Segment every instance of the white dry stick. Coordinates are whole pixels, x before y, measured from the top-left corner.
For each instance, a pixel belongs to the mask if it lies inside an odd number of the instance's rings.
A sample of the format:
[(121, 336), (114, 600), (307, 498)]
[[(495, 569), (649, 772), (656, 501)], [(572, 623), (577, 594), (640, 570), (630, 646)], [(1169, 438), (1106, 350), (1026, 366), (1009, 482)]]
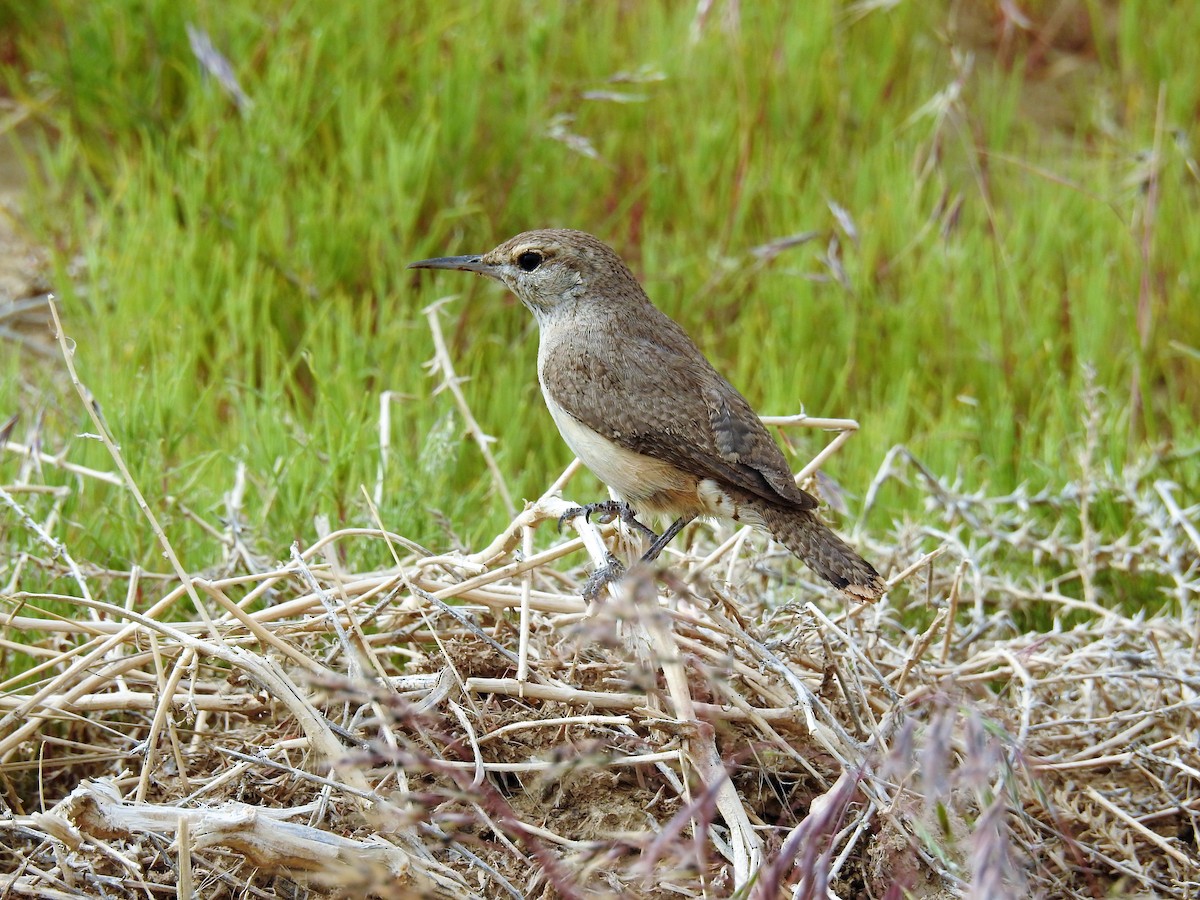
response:
[(178, 853), (178, 860), (179, 880), (177, 888), (177, 897), (181, 900), (191, 900), (195, 897), (192, 864), (192, 840), (190, 830), (190, 820), (186, 814), (182, 814), (177, 817), (176, 838), (176, 845)]
[[(1168, 481), (1161, 479), (1155, 481), (1154, 488), (1165, 506), (1171, 518), (1186, 534), (1196, 552), (1200, 555), (1200, 533), (1174, 499), (1172, 491), (1177, 486)], [(1193, 656), (1200, 650), (1200, 617), (1197, 616), (1195, 604), (1188, 602), (1188, 598), (1197, 596), (1195, 586), (1189, 588), (1188, 584), (1179, 573), (1174, 577), (1179, 585), (1178, 595), (1181, 615), (1186, 625), (1193, 630)]]
[(874, 507), (879, 493), (882, 488), (897, 472), (897, 458), (910, 459), (909, 450), (903, 445), (894, 445), (889, 449), (867, 489), (854, 530), (856, 532), (865, 522), (866, 518)]
[[(839, 873), (864, 832), (873, 823), (879, 807), (875, 800), (870, 800), (863, 812), (859, 814), (857, 822), (850, 826), (853, 830), (843, 849), (830, 867), (827, 877), (830, 882), (835, 881)], [(832, 842), (832, 846), (837, 846), (838, 838)]]
[(431, 331), (435, 349), (435, 357), (427, 364), (431, 371), (442, 374), (442, 387), (449, 389), (472, 437), (475, 441), (493, 478), (493, 482), (510, 518), (516, 517), (517, 511), (500, 469), (493, 456), (488, 445), (496, 439), (482, 432), (460, 388), (462, 379), (456, 375), (450, 355), (440, 328), (438, 317), (440, 307), (455, 297), (445, 297), (424, 309)]
[(125, 484), (133, 495), (138, 506), (149, 522), (175, 572), (197, 611), (208, 627), (214, 639), (219, 640), (219, 636), (206, 607), (187, 573), (184, 569), (160, 524), (131, 475), (118, 448), (105, 423), (98, 414), (95, 400), (79, 378), (72, 359), (73, 353), (63, 330), (55, 301), (52, 295), (47, 299), (54, 322), (59, 346), (71, 381), (101, 439), (116, 464)]
[(1200, 554), (1200, 533), (1194, 524), (1190, 521), (1174, 499), (1172, 492), (1177, 486), (1168, 481), (1159, 479), (1154, 484), (1155, 490), (1167, 508), (1173, 520), (1184, 530), (1197, 553)]
[[(513, 773), (542, 772), (562, 770), (563, 764), (560, 760), (550, 759), (534, 759), (529, 761), (500, 763), (496, 762), (478, 762), (467, 760), (442, 760), (437, 764), (443, 768), (475, 771), (478, 764), (484, 772)], [(613, 768), (660, 764), (664, 762), (678, 761), (680, 754), (678, 750), (669, 750), (627, 755), (613, 755), (597, 761), (597, 765), (607, 768)]]
[[(531, 610), (530, 605), (533, 573), (531, 569), (522, 576), (519, 632), (518, 663), (517, 677), (518, 681), (524, 682), (528, 680), (528, 664)], [(533, 554), (533, 528), (525, 525), (522, 536), (522, 554), (524, 559), (529, 559)]]
[(887, 686), (887, 680), (876, 666), (874, 662), (867, 654), (864, 645), (859, 641), (855, 640), (822, 610), (810, 601), (805, 604), (804, 610), (821, 623), (844, 643), (850, 656), (858, 660), (858, 664), (871, 675), (873, 681), (880, 687), (886, 691), (891, 702), (898, 702), (901, 698)]
[(829, 431), (839, 431), (835, 438), (793, 477), (799, 485), (815, 472), (847, 442), (859, 429), (858, 421), (850, 419), (836, 419), (814, 418), (802, 413), (794, 416), (774, 417), (761, 417), (764, 424), (784, 426), (799, 426)]
[(373, 494), (373, 500), (377, 506), (382, 505), (383, 488), (390, 460), (391, 430), (391, 408), (392, 400), (401, 395), (394, 391), (383, 391), (379, 398), (379, 458), (376, 482)]
[(534, 682), (522, 683), (510, 678), (494, 678), (472, 677), (465, 681), (465, 691), (476, 694), (498, 694), (522, 697), (528, 699), (541, 699), (601, 709), (616, 709), (633, 710), (646, 708), (647, 699), (646, 695), (611, 691), (595, 691), (541, 684)]
[[(465, 680), (465, 690), (473, 694), (495, 694), (553, 701), (574, 706), (625, 710), (641, 719), (662, 720), (662, 711), (651, 708), (647, 695), (609, 691), (593, 691), (533, 682), (520, 683), (514, 678), (494, 678), (472, 677)], [(746, 721), (758, 718), (768, 721), (795, 721), (795, 710), (791, 707), (767, 708), (748, 708), (693, 701), (693, 709), (702, 719), (716, 721)]]
[[(77, 678), (94, 667), (98, 660), (108, 655), (113, 648), (125, 642), (140, 629), (135, 625), (128, 625), (73, 662), (66, 670), (43, 684), (36, 692), (0, 718), (0, 762), (6, 762), (19, 750), (24, 741), (36, 734), (50, 716), (48, 712), (34, 713), (44, 706), (47, 710), (54, 711), (91, 692), (91, 678), (80, 682)], [(145, 614), (147, 619), (162, 612), (164, 606), (161, 602)], [(78, 598), (63, 598), (76, 602)], [(11, 624), (11, 619), (6, 619), (4, 624)], [(6, 734), (9, 727), (15, 728)]]
[(628, 716), (580, 715), (514, 722), (500, 727), (477, 738), (479, 744), (522, 730), (537, 728), (553, 728), (558, 729), (564, 726), (577, 725), (585, 726), (589, 725), (630, 726), (634, 721)]
[(1189, 871), (1194, 871), (1195, 864), (1194, 860), (1160, 835), (1144, 825), (1131, 815), (1106, 798), (1093, 787), (1089, 786), (1085, 789), (1088, 796), (1135, 831), (1139, 835), (1153, 844), (1162, 851), (1181, 864)]
[(176, 661), (160, 693), (149, 733), (144, 743), (145, 753), (136, 795), (137, 802), (143, 802), (149, 789), (149, 781), (158, 773), (159, 737), (169, 721), (169, 714), (174, 704), (177, 688), (184, 674), (194, 668), (196, 661), (195, 650), (187, 647)]
[(947, 616), (947, 626), (945, 632), (938, 664), (945, 665), (948, 659), (958, 610), (962, 581), (968, 565), (968, 560), (964, 558), (960, 562), (953, 580), (948, 601)]
[(69, 473), (95, 479), (116, 486), (125, 485), (120, 476), (109, 472), (93, 469), (66, 461), (61, 455), (54, 455), (35, 450), (31, 447), (14, 441), (9, 441), (5, 443), (0, 443), (0, 450), (5, 450), (15, 454), (37, 459), (42, 462), (53, 466)]
[(753, 530), (752, 526), (742, 526), (716, 548), (707, 556), (694, 565), (690, 566), (686, 578), (689, 583), (694, 581), (698, 575), (718, 562), (740, 543), (745, 541)]
[(462, 727), (468, 742), (472, 749), (474, 774), (471, 787), (477, 790), (482, 784), (485, 777), (485, 765), (474, 729), (469, 719), (462, 708), (452, 700), (446, 701)]
[(1026, 667), (1016, 654), (1007, 649), (1002, 649), (999, 654), (1001, 658), (1007, 661), (1012, 672), (1021, 684), (1020, 701), (1020, 723), (1016, 740), (1016, 746), (1023, 747), (1028, 746), (1030, 725), (1034, 714), (1035, 696), (1035, 681)]
[[(329, 670), (288, 642), (283, 640), (265, 627), (261, 621), (265, 616), (246, 613), (241, 604), (235, 604), (213, 583), (197, 579), (197, 584), (214, 598), (227, 614), (244, 626), (264, 648), (272, 648), (278, 651), (282, 657), (290, 659), (300, 667), (318, 676), (328, 676)], [(180, 630), (190, 630), (184, 627)]]
[[(156, 709), (162, 698), (159, 691), (108, 690), (106, 684), (96, 693), (83, 695), (69, 701), (63, 697), (57, 701), (64, 715), (69, 716), (93, 713), (136, 712)], [(222, 713), (233, 713), (248, 717), (262, 715), (266, 708), (262, 698), (250, 693), (232, 694), (205, 694), (190, 698), (179, 695), (170, 698), (172, 707), (178, 710), (186, 708)], [(20, 702), (17, 696), (9, 694), (0, 696), (0, 709), (9, 710), (16, 708)]]
[[(228, 645), (219, 637), (214, 641), (205, 641), (183, 631), (150, 618), (148, 614), (139, 614), (111, 604), (93, 600), (93, 605), (115, 617), (124, 617), (173, 641), (185, 650), (183, 657), (216, 658), (229, 664), (232, 668), (243, 671), (287, 708), (319, 757), (317, 762), (332, 768), (346, 755), (344, 745), (306, 695), (274, 658)], [(46, 718), (42, 713), (0, 740), (0, 759), (17, 748)], [(371, 788), (361, 770), (350, 767), (341, 770), (345, 785), (365, 795), (371, 795)], [(82, 685), (68, 690), (63, 698), (53, 698), (54, 702), (68, 701), (89, 691), (86, 680)], [(365, 812), (367, 804), (351, 792), (361, 811)]]
[[(26, 527), (34, 533), (49, 549), (54, 557), (61, 557), (79, 588), (84, 599), (89, 600), (93, 599), (82, 572), (64, 544), (50, 535), (24, 510), (4, 487), (0, 485), (0, 500), (12, 510)], [(94, 610), (88, 610), (94, 616)]]
[(899, 573), (888, 579), (887, 588), (890, 590), (916, 572), (928, 565), (946, 552), (948, 548), (945, 544), (927, 553), (922, 556)]
[(633, 604), (642, 606), (643, 613), (634, 619), (635, 638), (652, 648), (663, 672), (677, 723), (683, 732), (686, 757), (707, 788), (716, 787), (716, 805), (728, 827), (734, 867), (734, 891), (745, 890), (762, 865), (762, 844), (754, 830), (744, 806), (717, 750), (714, 730), (696, 727), (699, 721), (687, 678), (686, 667), (672, 631), (657, 605), (657, 587), (654, 581), (635, 572), (634, 579), (627, 580)]
[(411, 861), (405, 852), (381, 839), (355, 840), (288, 820), (313, 814), (311, 806), (281, 809), (229, 801), (196, 809), (164, 804), (136, 804), (125, 801), (110, 781), (85, 781), (52, 810), (35, 816), (52, 817), (92, 840), (96, 834), (114, 834), (135, 845), (164, 834), (178, 833), (180, 822), (186, 818), (193, 838), (193, 849), (220, 848), (231, 850), (253, 867), (269, 870), (327, 871), (334, 863), (356, 868), (382, 863), (397, 880), (410, 875)]
[(732, 584), (735, 580), (735, 574), (738, 566), (742, 561), (742, 552), (752, 530), (748, 528), (741, 528), (735, 533), (733, 542), (730, 548), (728, 565), (726, 575), (726, 581)]
[[(467, 564), (479, 567), (479, 574), (483, 574), (500, 559), (509, 554), (517, 544), (523, 528), (534, 526), (547, 519), (557, 519), (565, 512), (578, 506), (562, 500), (561, 487), (583, 465), (575, 459), (535, 504), (528, 504), (488, 546), (457, 561), (459, 565)], [(545, 552), (551, 553), (562, 547)]]
[(901, 668), (890, 673), (889, 678), (893, 677), (897, 680), (893, 688), (895, 693), (902, 696), (906, 680), (914, 667), (923, 656), (939, 630), (950, 614), (947, 609), (940, 609), (928, 628), (914, 641), (908, 654)]
[(307, 563), (301, 556), (298, 542), (293, 542), (291, 550), (291, 558), (304, 583), (313, 594), (319, 598), (326, 613), (326, 619), (332, 627), (343, 650), (347, 663), (348, 675), (352, 681), (358, 682), (364, 678), (361, 661), (357, 652), (343, 623), (337, 602), (320, 586)]
[[(47, 681), (0, 720), (0, 763), (15, 754), (23, 741), (37, 732), (47, 719), (46, 715), (32, 712), (44, 704), (51, 709), (64, 702), (68, 703), (90, 692), (90, 678), (80, 683), (78, 677), (95, 667), (97, 660), (108, 656), (113, 649), (125, 643), (142, 630), (141, 623), (154, 621), (182, 597), (183, 587), (179, 587), (160, 599), (146, 612), (139, 615), (125, 609), (79, 598), (42, 595), (50, 598), (112, 610), (114, 619), (133, 619), (91, 650), (81, 647), (64, 654), (62, 659), (86, 649), (67, 669)], [(69, 630), (91, 633), (104, 633), (106, 623), (100, 622), (95, 625)], [(188, 623), (173, 630), (183, 634), (196, 628), (195, 623)], [(19, 720), (20, 724), (10, 734), (4, 732)], [(5, 624), (12, 625), (16, 620), (9, 616), (4, 619)], [(43, 625), (30, 625), (38, 628), (53, 625), (48, 619)], [(211, 624), (202, 624), (198, 627), (211, 631)]]
[[(258, 573), (261, 568), (250, 548), (245, 542), (242, 511), (246, 488), (246, 479), (247, 469), (244, 461), (239, 460), (235, 467), (234, 482), (232, 487), (223, 497), (229, 534), (229, 548), (227, 552), (228, 571), (232, 572), (236, 570), (238, 557), (251, 574)], [(269, 501), (264, 498), (264, 506), (269, 506)]]
[(561, 496), (562, 491), (565, 486), (583, 467), (582, 461), (575, 457), (571, 462), (545, 492), (545, 496)]

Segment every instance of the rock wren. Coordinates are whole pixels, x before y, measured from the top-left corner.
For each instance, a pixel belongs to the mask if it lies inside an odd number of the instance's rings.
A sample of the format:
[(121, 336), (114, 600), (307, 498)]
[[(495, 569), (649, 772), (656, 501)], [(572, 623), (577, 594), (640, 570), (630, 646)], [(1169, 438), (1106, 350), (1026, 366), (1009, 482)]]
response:
[[(859, 600), (876, 600), (886, 587), (876, 570), (829, 529), (816, 515), (817, 500), (796, 485), (782, 452), (743, 396), (720, 375), (679, 325), (653, 305), (632, 273), (612, 249), (588, 233), (571, 230), (540, 230), (521, 233), (485, 254), (430, 259), (411, 263), (408, 268), (464, 270), (502, 281), (534, 315), (539, 327), (538, 375), (544, 399), (563, 439), (587, 467), (639, 514), (666, 514), (676, 518), (642, 558), (650, 562), (683, 527), (700, 515), (725, 518), (762, 528), (831, 584)], [(614, 509), (612, 504), (594, 504), (592, 508)]]

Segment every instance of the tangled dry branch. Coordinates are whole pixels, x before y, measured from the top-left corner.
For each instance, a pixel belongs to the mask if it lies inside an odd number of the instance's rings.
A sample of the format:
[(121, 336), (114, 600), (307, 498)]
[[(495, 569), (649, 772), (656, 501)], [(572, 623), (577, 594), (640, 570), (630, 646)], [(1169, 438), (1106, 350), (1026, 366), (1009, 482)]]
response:
[[(857, 896), (1092, 897), (1118, 891), (1186, 898), (1200, 890), (1195, 824), (1200, 808), (1197, 506), (1183, 503), (1158, 462), (1114, 475), (1083, 456), (1080, 480), (1057, 490), (990, 496), (943, 482), (900, 447), (888, 456), (865, 502), (867, 513), (886, 489), (925, 499), (925, 513), (861, 543), (893, 585), (881, 603), (849, 608), (759, 537), (698, 527), (657, 569), (634, 569), (605, 600), (588, 609), (578, 592), (591, 564), (636, 549), (637, 536), (574, 518), (575, 538), (556, 535), (571, 469), (477, 553), (433, 554), (381, 526), (329, 531), (279, 564), (263, 565), (247, 551), (236, 525), (211, 525), (228, 554), (208, 575), (103, 570), (75, 558), (53, 535), (68, 488), (38, 483), (45, 471), (126, 483), (129, 476), (84, 469), (24, 445), (8, 445), (23, 463), (0, 492), (8, 535), (20, 530), (34, 547), (1, 560), (3, 647), (29, 655), (29, 667), (0, 684), (0, 884), (8, 896), (246, 896), (288, 884), (292, 895), (496, 897), (664, 896), (845, 897)], [(381, 571), (346, 571), (348, 544), (382, 543), (393, 563)], [(1125, 531), (1110, 535), (1090, 514), (1101, 503), (1124, 511)], [(1133, 582), (1151, 612), (1127, 615), (1116, 590)], [(34, 586), (64, 576), (70, 594)]]

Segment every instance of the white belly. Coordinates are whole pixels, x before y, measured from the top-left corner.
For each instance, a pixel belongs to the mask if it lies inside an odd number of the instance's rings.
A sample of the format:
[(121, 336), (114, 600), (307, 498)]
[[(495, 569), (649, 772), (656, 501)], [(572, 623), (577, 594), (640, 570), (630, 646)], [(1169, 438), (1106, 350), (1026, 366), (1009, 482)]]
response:
[(545, 402), (563, 439), (585, 466), (607, 485), (622, 499), (637, 507), (639, 502), (660, 494), (686, 491), (690, 488), (694, 497), (695, 481), (671, 465), (624, 448), (594, 431), (564, 410), (543, 390)]

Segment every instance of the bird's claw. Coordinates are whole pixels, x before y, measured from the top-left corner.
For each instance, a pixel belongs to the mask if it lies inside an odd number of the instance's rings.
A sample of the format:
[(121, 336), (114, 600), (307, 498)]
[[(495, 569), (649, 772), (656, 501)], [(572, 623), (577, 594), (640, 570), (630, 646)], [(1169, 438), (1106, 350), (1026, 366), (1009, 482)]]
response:
[(585, 508), (577, 506), (569, 509), (559, 516), (557, 523), (558, 531), (561, 533), (566, 523), (571, 520), (582, 514), (586, 516), (587, 512)]
[(591, 522), (594, 515), (600, 524), (607, 524), (619, 518), (627, 525), (639, 531), (653, 542), (660, 536), (636, 518), (636, 513), (628, 503), (618, 500), (609, 500), (587, 504), (586, 506), (569, 508), (559, 519), (559, 527), (560, 531), (567, 520), (574, 518), (581, 514), (585, 517), (585, 521)]
[(601, 524), (607, 524), (618, 517), (627, 522), (636, 522), (633, 510), (626, 504), (620, 501), (609, 500), (568, 508), (558, 519), (558, 526), (560, 533), (566, 522), (581, 515), (590, 523), (593, 515), (599, 514), (596, 520)]
[(605, 565), (595, 570), (588, 579), (581, 592), (584, 599), (590, 604), (596, 601), (604, 587), (615, 581), (619, 580), (625, 572), (625, 567), (610, 553), (607, 557)]
[(597, 520), (602, 524), (607, 524), (618, 518), (627, 521), (634, 519), (634, 512), (626, 502), (615, 500), (608, 500), (588, 504), (583, 508), (586, 521), (590, 522), (593, 516), (597, 516)]
[[(559, 517), (558, 524), (560, 531), (567, 521), (583, 515), (586, 521), (591, 522), (594, 515), (600, 524), (607, 524), (619, 518), (627, 525), (640, 532), (650, 540), (652, 546), (656, 545), (660, 537), (657, 533), (637, 519), (635, 511), (626, 502), (618, 500), (607, 500), (569, 509)], [(609, 553), (604, 565), (594, 571), (588, 579), (582, 590), (582, 596), (590, 604), (596, 601), (604, 587), (617, 580), (625, 573), (625, 568), (617, 558)]]

